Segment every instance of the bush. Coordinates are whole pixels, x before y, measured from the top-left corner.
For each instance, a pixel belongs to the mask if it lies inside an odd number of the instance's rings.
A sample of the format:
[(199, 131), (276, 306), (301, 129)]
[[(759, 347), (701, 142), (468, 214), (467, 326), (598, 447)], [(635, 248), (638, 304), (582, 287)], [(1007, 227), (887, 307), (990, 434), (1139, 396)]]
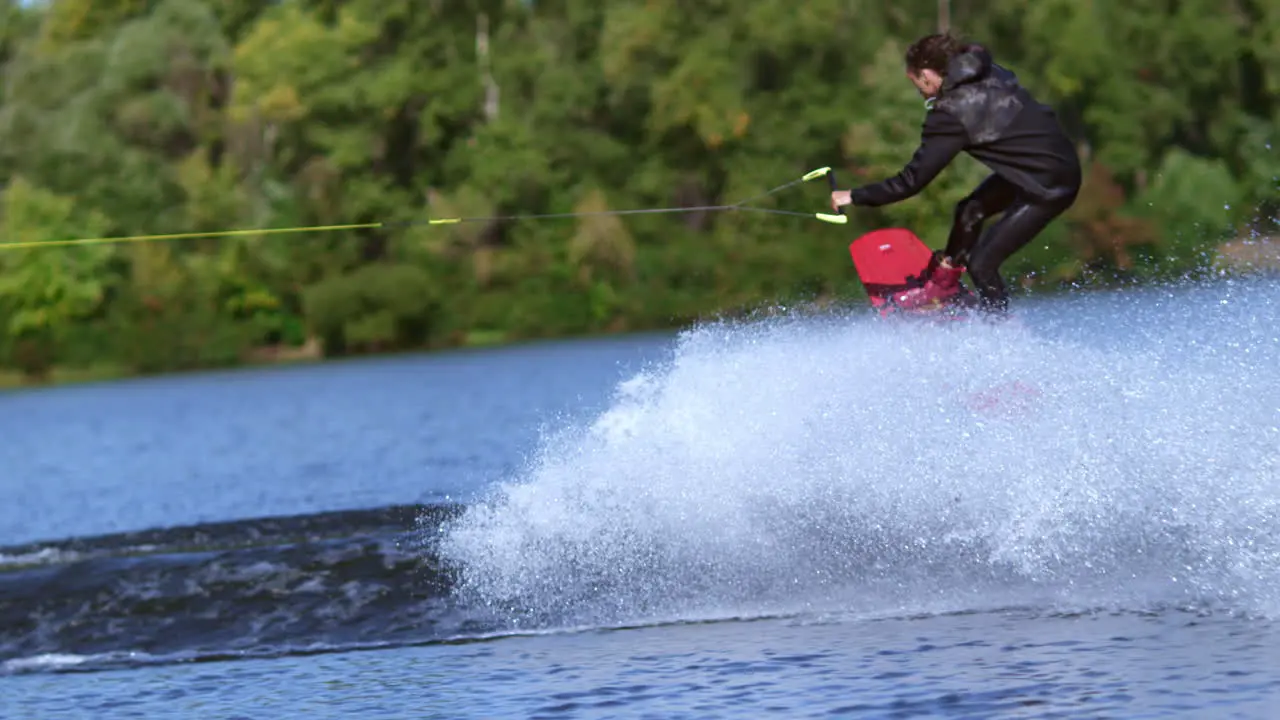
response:
[(439, 317), (439, 304), (430, 275), (421, 268), (406, 264), (371, 264), (347, 274), (320, 282), (307, 289), (304, 295), (304, 305), (310, 328), (319, 336), (325, 356), (337, 356), (350, 353), (405, 349), (421, 346), (428, 341)]

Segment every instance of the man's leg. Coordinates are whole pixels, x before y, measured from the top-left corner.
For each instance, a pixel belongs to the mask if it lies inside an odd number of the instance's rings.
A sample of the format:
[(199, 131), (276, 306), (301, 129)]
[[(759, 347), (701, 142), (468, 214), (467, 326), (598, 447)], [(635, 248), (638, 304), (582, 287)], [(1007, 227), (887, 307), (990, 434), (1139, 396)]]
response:
[(973, 192), (957, 204), (947, 244), (943, 254), (951, 259), (954, 265), (965, 265), (968, 255), (978, 242), (984, 222), (992, 216), (1004, 211), (1012, 205), (1018, 197), (1018, 189), (1013, 184), (993, 173), (977, 186)]
[(984, 308), (992, 311), (1001, 312), (1007, 309), (1008, 293), (999, 273), (999, 268), (1009, 257), (1027, 244), (1049, 224), (1072, 204), (1074, 196), (1048, 203), (1034, 203), (1020, 201), (1006, 211), (1005, 215), (994, 225), (971, 252), (967, 266), (970, 275), (978, 289)]

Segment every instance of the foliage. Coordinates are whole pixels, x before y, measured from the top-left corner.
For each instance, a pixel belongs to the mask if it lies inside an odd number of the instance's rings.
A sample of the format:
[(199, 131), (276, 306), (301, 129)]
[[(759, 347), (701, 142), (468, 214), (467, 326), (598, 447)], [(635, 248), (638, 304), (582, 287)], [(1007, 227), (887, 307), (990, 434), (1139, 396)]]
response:
[[(137, 373), (234, 364), (265, 349), (320, 343), (326, 354), (402, 350), (471, 342), (670, 326), (711, 314), (798, 299), (826, 301), (859, 293), (844, 247), (856, 234), (885, 225), (910, 226), (935, 248), (943, 244), (954, 206), (987, 172), (963, 156), (919, 196), (898, 205), (857, 213), (845, 229), (775, 215), (701, 212), (423, 225), (428, 218), (730, 204), (829, 164), (844, 186), (896, 173), (914, 149), (925, 109), (903, 74), (902, 52), (911, 39), (932, 30), (937, 2), (678, 2), (671, 0), (418, 2), (414, 0), (310, 0), (263, 4), (240, 0), (51, 0), (0, 4), (0, 199), (5, 243), (319, 224), (381, 224), (349, 231), (0, 250), (0, 359), (40, 378), (52, 367), (115, 364)], [(1136, 0), (1131, 3), (997, 0), (952, 4), (951, 20), (1055, 107), (1086, 161), (1087, 182), (1075, 207), (1003, 268), (1015, 284), (1052, 286), (1099, 273), (1145, 276), (1194, 268), (1236, 236), (1271, 231), (1280, 158), (1272, 148), (1280, 80), (1276, 3)], [(826, 187), (813, 182), (761, 201), (766, 206), (815, 212), (827, 207)]]
[(305, 304), (315, 332), (321, 338), (327, 354), (338, 355), (351, 351), (372, 350), (421, 345), (429, 338), (436, 304), (430, 279), (424, 271), (412, 265), (377, 263), (363, 266), (350, 274), (325, 280), (308, 290)]

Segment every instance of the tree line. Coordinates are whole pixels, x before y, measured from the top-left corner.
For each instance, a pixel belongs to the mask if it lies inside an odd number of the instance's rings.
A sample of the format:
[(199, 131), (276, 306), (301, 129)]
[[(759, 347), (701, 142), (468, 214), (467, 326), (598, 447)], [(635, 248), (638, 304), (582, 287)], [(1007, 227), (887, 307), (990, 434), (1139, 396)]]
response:
[[(820, 166), (834, 166), (845, 185), (884, 177), (900, 169), (916, 146), (924, 108), (902, 72), (905, 46), (943, 21), (964, 37), (982, 42), (1036, 94), (1056, 107), (1086, 162), (1086, 185), (1074, 209), (1005, 268), (1021, 286), (1050, 288), (1095, 277), (1151, 278), (1211, 267), (1240, 250), (1232, 241), (1271, 233), (1280, 160), (1272, 148), (1280, 76), (1280, 0), (1082, 3), (1071, 0), (977, 0), (678, 2), (674, 0), (299, 0), (55, 0), (35, 5), (1, 0), (0, 183), (4, 243), (314, 225), (367, 225), (343, 231), (0, 249), (0, 363), (39, 379), (55, 367), (110, 366), (135, 374), (227, 365), (299, 348), (317, 348), (326, 356), (664, 327), (763, 303), (801, 299), (824, 302), (860, 296), (845, 246), (859, 233), (893, 224), (910, 227), (935, 248), (943, 243), (954, 205), (985, 173), (975, 161), (963, 157), (916, 199), (888, 208), (858, 211), (844, 228), (779, 215), (716, 212), (424, 225), (428, 218), (705, 206), (738, 202)], [(820, 212), (829, 207), (824, 183), (809, 183), (765, 199), (770, 208)]]

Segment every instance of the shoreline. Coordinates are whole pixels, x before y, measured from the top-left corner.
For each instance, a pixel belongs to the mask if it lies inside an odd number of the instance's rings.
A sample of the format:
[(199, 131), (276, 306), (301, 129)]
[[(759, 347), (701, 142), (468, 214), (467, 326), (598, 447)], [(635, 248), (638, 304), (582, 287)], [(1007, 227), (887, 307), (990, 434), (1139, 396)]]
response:
[[(614, 324), (619, 329), (508, 337), (494, 331), (473, 331), (456, 343), (382, 351), (369, 351), (333, 357), (325, 357), (317, 339), (311, 335), (302, 346), (266, 346), (250, 349), (238, 363), (150, 373), (131, 371), (124, 367), (108, 363), (86, 367), (55, 365), (44, 379), (29, 379), (17, 368), (0, 365), (0, 394), (79, 385), (170, 377), (192, 374), (272, 369), (411, 356), (418, 357), (455, 353), (505, 349), (540, 343), (597, 340), (678, 332), (704, 323), (748, 318), (769, 312), (777, 303), (762, 301), (751, 307), (727, 308), (716, 314), (646, 327)], [(1280, 271), (1280, 238), (1264, 237), (1228, 241), (1215, 248), (1214, 260), (1206, 270), (1222, 270), (1247, 276), (1272, 275)], [(1133, 287), (1131, 282), (1095, 282), (1073, 288), (1085, 292)], [(835, 298), (827, 297), (811, 304), (825, 311), (856, 303), (853, 297)], [(1063, 288), (1029, 287), (1022, 285), (1023, 298), (1060, 295)], [(1138, 286), (1160, 286), (1168, 281), (1137, 281)]]
[(603, 340), (672, 334), (689, 327), (690, 322), (666, 327), (521, 338), (432, 347), (412, 348), (326, 357), (317, 350), (304, 352), (299, 348), (262, 347), (250, 351), (244, 361), (235, 364), (200, 367), (153, 373), (132, 372), (120, 366), (107, 364), (91, 367), (54, 366), (47, 378), (40, 380), (25, 378), (19, 369), (0, 366), (0, 395), (28, 391), (49, 390), (62, 387), (147, 380), (217, 373), (229, 373), (389, 360), (397, 358), (422, 358), (475, 352), (509, 350), (537, 344)]

